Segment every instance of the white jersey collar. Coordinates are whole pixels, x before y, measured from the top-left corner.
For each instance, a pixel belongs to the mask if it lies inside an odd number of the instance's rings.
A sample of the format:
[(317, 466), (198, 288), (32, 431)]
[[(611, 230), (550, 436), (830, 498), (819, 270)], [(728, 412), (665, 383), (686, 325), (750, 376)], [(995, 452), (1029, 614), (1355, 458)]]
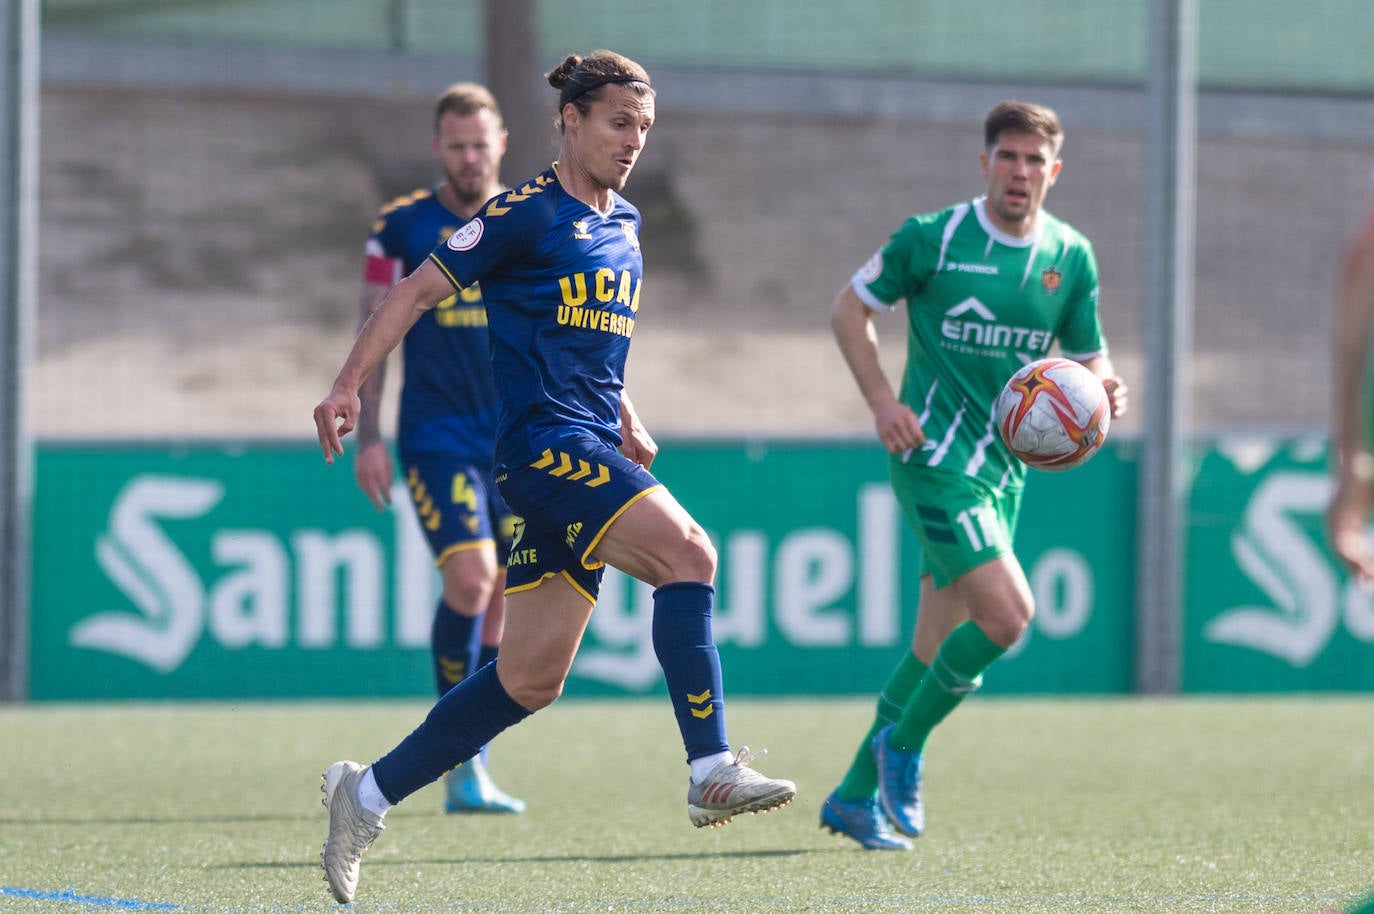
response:
[(1041, 223), (1038, 217), (1035, 231), (1024, 237), (1011, 235), (995, 226), (987, 215), (985, 207), (986, 201), (986, 195), (973, 199), (972, 205), (979, 223), (988, 236), (997, 242), (1012, 247), (1021, 248), (1030, 247), (1037, 242), (1041, 227)]

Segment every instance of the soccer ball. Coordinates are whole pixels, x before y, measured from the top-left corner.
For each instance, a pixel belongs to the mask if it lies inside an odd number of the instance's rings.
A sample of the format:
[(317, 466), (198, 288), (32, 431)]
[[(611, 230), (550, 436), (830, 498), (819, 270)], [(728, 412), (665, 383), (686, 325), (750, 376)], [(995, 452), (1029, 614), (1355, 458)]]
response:
[(1102, 380), (1078, 362), (1062, 358), (1043, 358), (1029, 363), (1014, 373), (1004, 386), (995, 403), (995, 417), (1002, 440), (1017, 457), (1033, 468), (1054, 472), (1067, 470), (1082, 465), (1099, 450), (1107, 435), (1110, 421), (1110, 402)]

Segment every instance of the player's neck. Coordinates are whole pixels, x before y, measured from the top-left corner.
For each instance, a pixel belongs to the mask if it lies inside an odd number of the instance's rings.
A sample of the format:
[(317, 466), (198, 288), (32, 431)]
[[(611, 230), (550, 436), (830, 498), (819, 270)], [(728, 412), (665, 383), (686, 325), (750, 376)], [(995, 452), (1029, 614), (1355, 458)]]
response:
[(566, 156), (561, 156), (554, 164), (555, 173), (566, 192), (600, 213), (606, 213), (612, 206), (612, 191), (594, 180)]
[(1017, 221), (1010, 221), (1000, 218), (990, 207), (987, 211), (989, 220), (994, 226), (1007, 235), (1017, 238), (1024, 239), (1035, 234), (1038, 224), (1038, 214), (1033, 214)]
[(1038, 208), (1033, 212), (1018, 220), (1008, 219), (999, 214), (994, 206), (989, 203), (986, 197), (982, 197), (977, 203), (982, 219), (986, 220), (984, 224), (1009, 237), (1022, 240), (1030, 238), (1038, 231), (1040, 212)]
[(480, 194), (470, 199), (460, 199), (449, 182), (445, 181), (439, 185), (437, 193), (440, 202), (449, 210), (464, 219), (472, 219), (485, 201), (507, 189), (498, 182), (492, 183)]

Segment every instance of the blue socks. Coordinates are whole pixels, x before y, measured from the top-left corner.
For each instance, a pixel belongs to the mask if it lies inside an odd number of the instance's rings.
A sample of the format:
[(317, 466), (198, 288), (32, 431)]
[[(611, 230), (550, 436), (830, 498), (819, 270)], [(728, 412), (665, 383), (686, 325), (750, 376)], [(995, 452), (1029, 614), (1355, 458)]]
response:
[[(499, 649), (499, 645), (487, 645), (483, 644), (478, 652), (478, 656), (476, 668), (479, 669), (495, 661), (498, 655)], [(487, 763), (489, 755), (489, 745), (483, 745), (479, 753), (479, 757), (484, 765)]]
[[(711, 633), (711, 614), (715, 588), (705, 583), (683, 582), (665, 585), (655, 591), (651, 641), (663, 670), (688, 760), (730, 751), (725, 728), (722, 676), (719, 655)], [(379, 788), (389, 802), (396, 804), (470, 758), (499, 733), (532, 714), (510, 697), (499, 681), (494, 663), (488, 663), (450, 688), (431, 709), (424, 722), (391, 751), (375, 762), (371, 770)], [(464, 619), (446, 608), (436, 615), (435, 630), (450, 621)], [(468, 625), (469, 643), (474, 626)]]
[(476, 668), (480, 668), (496, 660), (499, 652), (499, 645), (480, 645), (476, 664)]
[(657, 658), (663, 670), (688, 760), (730, 751), (726, 733), (721, 665), (711, 630), (711, 617), (714, 589), (710, 584), (692, 582), (666, 584), (654, 591), (654, 611), (652, 623), (652, 641)]
[(437, 694), (441, 696), (479, 667), (475, 634), (478, 630), (481, 617), (466, 617), (454, 611), (441, 599), (436, 609), (431, 629), (431, 650)]
[(439, 778), (447, 771), (477, 754), (478, 750), (502, 731), (526, 718), (532, 713), (509, 696), (497, 677), (495, 664), (488, 664), (449, 690), (431, 709), (424, 722), (390, 752), (373, 764), (373, 774), (383, 795), (394, 804)]

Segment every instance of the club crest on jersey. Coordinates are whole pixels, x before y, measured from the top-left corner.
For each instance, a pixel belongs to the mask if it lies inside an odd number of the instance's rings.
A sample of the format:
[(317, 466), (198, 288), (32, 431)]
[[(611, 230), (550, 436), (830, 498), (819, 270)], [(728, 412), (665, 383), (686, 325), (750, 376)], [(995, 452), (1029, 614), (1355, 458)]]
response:
[(627, 241), (634, 250), (638, 251), (640, 248), (639, 240), (636, 233), (635, 224), (631, 221), (621, 221), (620, 224)]
[(574, 229), (574, 239), (579, 240), (588, 240), (592, 237), (589, 232), (589, 223), (585, 220), (575, 220), (571, 223)]
[(479, 216), (473, 219), (450, 235), (447, 242), (447, 247), (460, 252), (469, 250), (477, 244), (483, 233), (483, 223)]
[(1057, 269), (1050, 267), (1043, 270), (1041, 279), (1042, 287), (1047, 294), (1055, 294), (1059, 290), (1062, 279), (1062, 274)]

